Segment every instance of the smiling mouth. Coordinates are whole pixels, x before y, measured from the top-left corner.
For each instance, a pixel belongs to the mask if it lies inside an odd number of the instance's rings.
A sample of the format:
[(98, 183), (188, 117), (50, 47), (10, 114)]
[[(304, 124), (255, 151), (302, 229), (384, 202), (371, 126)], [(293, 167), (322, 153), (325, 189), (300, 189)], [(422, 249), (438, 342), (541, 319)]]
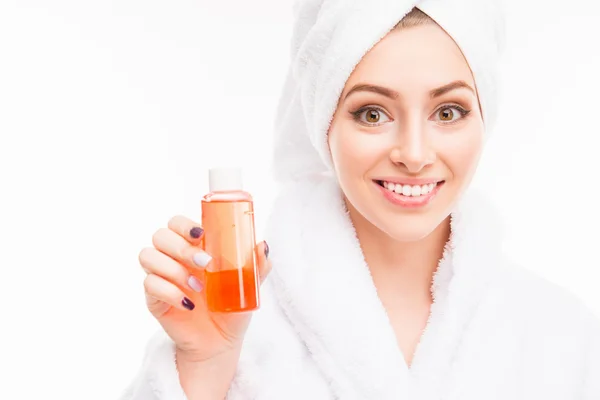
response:
[(376, 183), (384, 188), (389, 191), (403, 196), (410, 197), (416, 197), (427, 196), (433, 192), (438, 186), (442, 185), (445, 181), (432, 182), (427, 184), (415, 185), (403, 184), (379, 180), (376, 180), (375, 183)]

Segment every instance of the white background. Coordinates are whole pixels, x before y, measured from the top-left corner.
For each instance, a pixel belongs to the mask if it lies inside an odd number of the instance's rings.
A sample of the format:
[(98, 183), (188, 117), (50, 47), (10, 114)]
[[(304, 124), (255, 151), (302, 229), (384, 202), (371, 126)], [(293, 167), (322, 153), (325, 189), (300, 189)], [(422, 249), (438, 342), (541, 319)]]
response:
[[(274, 110), (286, 69), (291, 18), (287, 0), (230, 1), (74, 0), (1, 0), (0, 11), (0, 255), (2, 312), (0, 322), (0, 399), (116, 399), (138, 369), (146, 340), (158, 326), (145, 309), (142, 287), (143, 273), (136, 262), (139, 250), (150, 243), (151, 235), (177, 213), (199, 217), (199, 199), (206, 190), (206, 168), (234, 160), (247, 167), (246, 188), (255, 194), (259, 234), (273, 193), (269, 171)], [(600, 223), (599, 158), (600, 28), (597, 1), (543, 2), (528, 0), (508, 4), (508, 40), (500, 125), (490, 144), (476, 184), (484, 186), (506, 218), (510, 236), (505, 246), (512, 258), (574, 292), (600, 316), (598, 229)]]

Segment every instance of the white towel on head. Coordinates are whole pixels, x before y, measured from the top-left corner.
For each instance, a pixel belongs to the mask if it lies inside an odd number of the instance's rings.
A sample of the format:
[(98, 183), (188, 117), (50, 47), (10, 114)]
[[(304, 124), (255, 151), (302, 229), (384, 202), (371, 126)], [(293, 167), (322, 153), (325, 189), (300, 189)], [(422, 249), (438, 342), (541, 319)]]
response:
[(281, 97), (276, 122), (275, 163), (275, 176), (278, 181), (297, 178), (323, 172), (331, 172), (332, 166), (327, 144), (327, 131), (346, 81), (363, 56), (380, 40), (415, 6), (430, 16), (452, 37), (462, 51), (473, 73), (487, 131), (492, 129), (496, 116), (498, 66), (504, 44), (504, 19), (500, 0), (302, 0), (295, 3), (295, 22), (293, 34), (290, 68)]

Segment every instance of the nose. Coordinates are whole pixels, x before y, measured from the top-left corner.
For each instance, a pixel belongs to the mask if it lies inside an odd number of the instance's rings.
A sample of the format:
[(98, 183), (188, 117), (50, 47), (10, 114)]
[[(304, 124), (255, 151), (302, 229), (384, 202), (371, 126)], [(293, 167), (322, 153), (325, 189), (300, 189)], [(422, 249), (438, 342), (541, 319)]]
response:
[(436, 154), (429, 141), (425, 128), (421, 123), (416, 123), (407, 124), (399, 128), (397, 134), (397, 140), (390, 152), (390, 158), (393, 163), (404, 165), (410, 173), (417, 173), (429, 165), (433, 164), (436, 158)]

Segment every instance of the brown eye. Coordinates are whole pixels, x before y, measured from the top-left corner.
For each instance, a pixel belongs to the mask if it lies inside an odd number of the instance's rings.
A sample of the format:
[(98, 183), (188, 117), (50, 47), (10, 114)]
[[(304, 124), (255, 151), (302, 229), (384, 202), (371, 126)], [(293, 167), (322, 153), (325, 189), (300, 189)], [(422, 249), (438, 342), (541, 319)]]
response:
[(380, 118), (380, 113), (379, 111), (374, 109), (371, 109), (366, 111), (366, 121), (369, 123), (375, 123), (379, 122)]
[(355, 121), (363, 125), (372, 127), (379, 126), (387, 122), (391, 122), (392, 120), (387, 114), (384, 110), (378, 108), (373, 106), (364, 107), (356, 111), (351, 111), (350, 113)]
[(434, 120), (439, 122), (449, 124), (447, 123), (452, 123), (457, 122), (467, 116), (470, 112), (470, 110), (466, 110), (458, 105), (454, 105), (452, 106), (445, 106), (436, 111), (434, 115)]
[(439, 111), (439, 116), (440, 120), (445, 121), (452, 121), (454, 117), (454, 113), (452, 109), (450, 108), (444, 108)]

